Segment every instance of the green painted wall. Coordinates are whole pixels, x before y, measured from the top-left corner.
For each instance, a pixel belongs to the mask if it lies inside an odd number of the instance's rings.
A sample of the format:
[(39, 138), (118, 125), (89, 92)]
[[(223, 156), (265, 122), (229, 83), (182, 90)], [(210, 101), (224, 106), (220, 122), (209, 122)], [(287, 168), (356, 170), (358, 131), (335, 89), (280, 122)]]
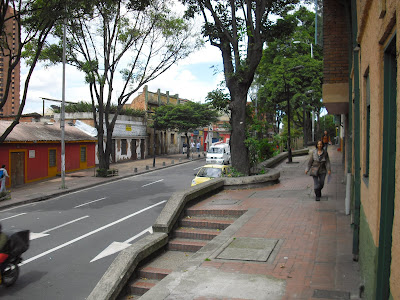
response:
[(373, 239), (365, 214), (362, 203), (361, 205), (360, 222), (360, 229), (359, 244), (360, 242), (359, 260), (362, 278), (364, 282), (365, 288), (364, 295), (364, 299), (375, 299), (376, 283), (377, 269), (378, 249), (375, 245)]

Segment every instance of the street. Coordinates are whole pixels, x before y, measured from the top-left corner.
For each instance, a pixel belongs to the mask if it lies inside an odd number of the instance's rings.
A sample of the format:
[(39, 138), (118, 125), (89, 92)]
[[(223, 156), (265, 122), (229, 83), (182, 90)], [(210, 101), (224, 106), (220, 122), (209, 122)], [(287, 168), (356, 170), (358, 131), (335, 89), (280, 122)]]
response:
[(9, 288), (0, 287), (0, 298), (5, 299), (85, 299), (89, 294), (118, 253), (136, 240), (149, 233), (151, 227), (169, 198), (173, 192), (188, 188), (198, 168), (205, 164), (205, 160), (199, 160), (179, 165), (107, 183), (45, 201), (11, 208), (0, 211), (0, 220), (6, 233), (8, 229), (28, 229), (32, 232), (30, 248), (23, 256), (24, 260), (21, 265), (20, 276), (15, 285)]

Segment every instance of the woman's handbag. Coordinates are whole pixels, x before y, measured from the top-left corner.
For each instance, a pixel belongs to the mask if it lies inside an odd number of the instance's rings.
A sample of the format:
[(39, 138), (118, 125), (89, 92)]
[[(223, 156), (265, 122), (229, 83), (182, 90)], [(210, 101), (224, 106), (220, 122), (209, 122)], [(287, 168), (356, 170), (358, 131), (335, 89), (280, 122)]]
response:
[(318, 176), (319, 170), (319, 166), (312, 166), (309, 171), (309, 175), (312, 176)]

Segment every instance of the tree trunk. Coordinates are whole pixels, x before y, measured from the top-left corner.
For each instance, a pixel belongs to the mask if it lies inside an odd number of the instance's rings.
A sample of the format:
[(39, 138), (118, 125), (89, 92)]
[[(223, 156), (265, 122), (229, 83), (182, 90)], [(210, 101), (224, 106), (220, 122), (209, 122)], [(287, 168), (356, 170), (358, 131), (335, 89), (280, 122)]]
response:
[(245, 144), (246, 134), (246, 110), (247, 94), (248, 90), (244, 88), (239, 86), (235, 86), (230, 88), (231, 98), (231, 121), (232, 129), (230, 142), (232, 165), (236, 170), (248, 176), (250, 165), (249, 160), (248, 149)]
[(190, 150), (189, 137), (186, 131), (185, 133), (187, 144), (187, 157), (189, 160), (190, 156)]

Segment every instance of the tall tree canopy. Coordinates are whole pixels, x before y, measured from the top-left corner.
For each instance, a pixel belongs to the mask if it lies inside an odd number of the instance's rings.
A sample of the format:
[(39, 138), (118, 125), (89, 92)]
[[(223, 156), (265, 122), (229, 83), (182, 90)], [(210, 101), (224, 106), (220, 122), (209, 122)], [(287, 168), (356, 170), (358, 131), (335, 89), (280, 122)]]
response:
[[(217, 121), (219, 113), (207, 104), (202, 104), (189, 101), (178, 105), (172, 105), (172, 104), (160, 106), (152, 116), (155, 128), (159, 130), (176, 130), (185, 133), (187, 145), (189, 145), (189, 137), (188, 133), (197, 129), (207, 127), (212, 123)], [(187, 157), (191, 156), (190, 155), (189, 151), (187, 151)]]
[[(14, 70), (19, 67), (23, 52), (30, 52), (30, 58), (28, 61), (29, 68), (24, 85), (19, 109), (13, 121), (6, 131), (1, 133), (0, 138), (0, 143), (4, 141), (9, 134), (18, 123), (23, 112), (26, 100), (29, 82), (46, 40), (57, 21), (66, 17), (72, 19), (86, 14), (91, 11), (92, 1), (74, 0), (2, 0), (0, 3), (0, 52), (3, 59), (4, 68), (8, 70), (6, 76), (1, 83), (3, 90), (3, 95), (0, 99), (0, 109), (2, 109), (7, 102), (12, 100), (9, 96), (12, 75)], [(13, 37), (12, 29), (15, 25), (16, 33)], [(67, 5), (69, 7), (69, 11), (64, 10)]]
[(230, 104), (232, 129), (231, 140), (232, 165), (243, 174), (249, 174), (249, 161), (248, 150), (245, 143), (246, 135), (246, 107), (248, 91), (253, 81), (254, 75), (261, 58), (264, 43), (274, 36), (279, 36), (291, 30), (291, 25), (281, 21), (274, 23), (268, 19), (271, 14), (280, 16), (293, 8), (292, 4), (297, 4), (300, 0), (261, 0), (251, 1), (239, 0), (235, 1), (229, 0), (180, 0), (188, 6), (187, 16), (193, 16), (198, 12), (204, 19), (203, 34), (212, 45), (220, 49), (224, 68), (225, 81), (230, 94)]
[[(171, 3), (165, 0), (154, 0), (132, 1), (123, 0), (113, 1), (109, 0), (96, 2), (91, 18), (83, 18), (75, 20), (68, 20), (67, 49), (67, 62), (85, 73), (92, 100), (93, 115), (98, 134), (99, 167), (108, 170), (112, 151), (112, 135), (115, 123), (121, 110), (134, 93), (144, 85), (164, 72), (179, 60), (185, 58), (198, 44), (188, 22), (178, 16), (170, 9)], [(61, 29), (57, 28), (54, 34), (60, 38), (60, 43), (56, 45), (51, 45), (44, 50), (45, 58), (56, 63), (60, 61), (62, 52), (61, 37)], [(117, 110), (111, 110), (112, 103), (116, 103)], [(122, 82), (122, 86), (116, 83), (119, 78)]]
[(284, 19), (296, 25), (294, 32), (284, 39), (276, 38), (270, 42), (264, 51), (263, 56), (259, 65), (255, 82), (257, 89), (257, 103), (258, 111), (265, 119), (270, 115), (275, 115), (278, 124), (275, 128), (278, 130), (283, 117), (287, 112), (287, 102), (289, 99), (291, 111), (293, 112), (291, 120), (296, 127), (303, 128), (303, 134), (306, 141), (308, 137), (311, 125), (310, 112), (312, 110), (319, 112), (322, 105), (320, 101), (322, 93), (322, 48), (316, 45), (313, 46), (313, 55), (311, 58), (311, 43), (313, 43), (314, 27), (315, 14), (303, 7), (294, 13), (284, 16)]

